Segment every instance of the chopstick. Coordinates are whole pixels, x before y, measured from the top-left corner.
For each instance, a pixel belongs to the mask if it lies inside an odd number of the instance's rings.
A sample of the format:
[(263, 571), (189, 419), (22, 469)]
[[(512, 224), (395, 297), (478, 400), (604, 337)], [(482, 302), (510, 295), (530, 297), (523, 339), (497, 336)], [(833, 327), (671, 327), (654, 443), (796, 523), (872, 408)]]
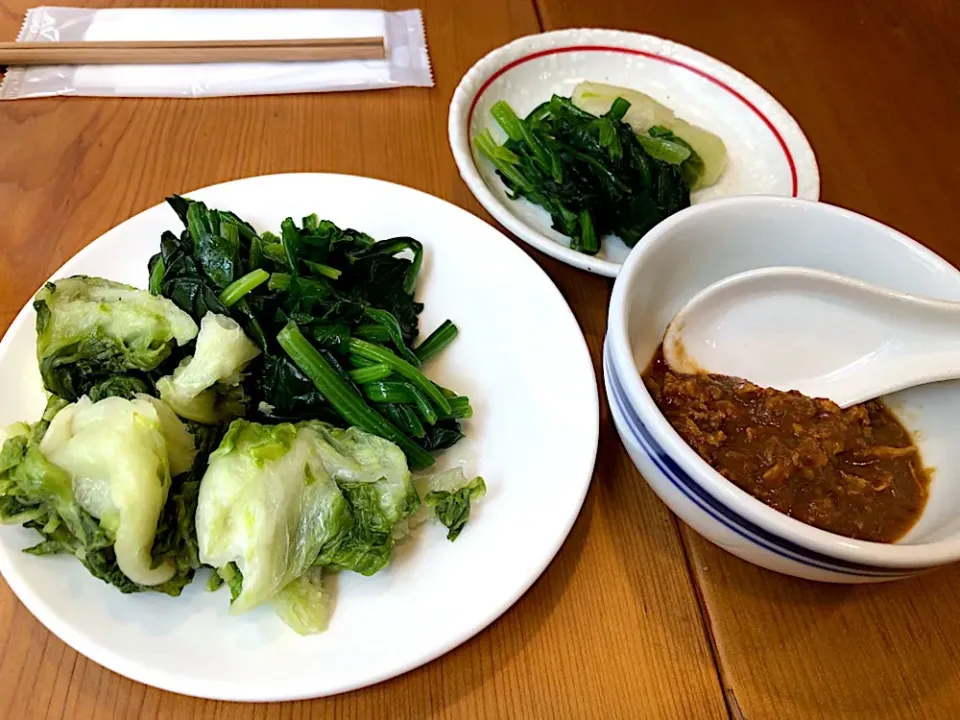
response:
[(381, 59), (385, 57), (384, 39), (380, 37), (355, 38), (261, 40), (66, 42), (34, 43), (0, 42), (0, 65), (18, 66), (37, 65), (137, 64), (182, 64), (205, 63), (330, 61), (336, 60)]

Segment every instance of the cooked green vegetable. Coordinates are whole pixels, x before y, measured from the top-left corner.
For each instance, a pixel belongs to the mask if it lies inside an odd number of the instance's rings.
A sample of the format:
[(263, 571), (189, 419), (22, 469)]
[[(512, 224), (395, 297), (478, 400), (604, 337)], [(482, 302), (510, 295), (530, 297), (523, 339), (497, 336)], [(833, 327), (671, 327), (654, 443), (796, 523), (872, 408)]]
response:
[(458, 328), (450, 320), (446, 320), (427, 338), (415, 349), (415, 353), (421, 364), (425, 363), (437, 355), (451, 343), (458, 335)]
[(241, 278), (235, 281), (220, 294), (219, 299), (226, 307), (230, 307), (234, 305), (246, 295), (260, 285), (269, 280), (270, 276), (264, 269), (257, 268)]
[(385, 336), (395, 347), (402, 358), (414, 367), (419, 366), (420, 362), (419, 357), (409, 349), (404, 341), (399, 323), (395, 317), (389, 312), (367, 307), (364, 311), (365, 315), (379, 326)]
[(247, 337), (238, 323), (229, 317), (209, 313), (202, 319), (193, 356), (185, 359), (171, 376), (161, 378), (157, 384), (161, 399), (182, 417), (204, 424), (215, 424), (230, 420), (245, 413), (242, 392), (237, 392), (242, 372), (250, 362), (260, 354), (260, 350)]
[(140, 376), (158, 367), (171, 353), (176, 345), (183, 345), (197, 336), (198, 328), (192, 318), (170, 301), (126, 285), (99, 278), (77, 276), (48, 283), (36, 296), (34, 305), (37, 315), (37, 354), (44, 385), (47, 390), (69, 401), (76, 400), (98, 383), (118, 375)]
[(702, 163), (690, 147), (674, 138), (650, 133), (639, 137), (623, 119), (631, 104), (622, 98), (614, 98), (599, 117), (579, 108), (569, 99), (555, 95), (521, 120), (504, 100), (495, 103), (490, 112), (506, 134), (508, 140), (500, 147), (488, 129), (477, 135), (474, 141), (477, 151), (490, 160), (514, 199), (523, 198), (548, 210), (555, 230), (571, 238), (571, 248), (592, 255), (600, 250), (600, 238), (616, 234), (631, 248), (654, 225), (690, 204), (690, 190), (696, 182), (687, 166), (702, 168)]
[(239, 597), (242, 591), (243, 577), (235, 562), (230, 562), (221, 568), (216, 569), (216, 576), (221, 579), (217, 586), (225, 582), (230, 592), (230, 599), (231, 605)]
[(398, 404), (386, 403), (381, 406), (381, 411), (385, 417), (389, 420), (398, 428), (402, 430), (411, 437), (419, 439), (426, 437), (426, 430), (415, 412), (408, 405)]
[(414, 485), (421, 502), (419, 508), (404, 519), (394, 528), (394, 538), (400, 538), (409, 534), (417, 528), (433, 518), (448, 528), (448, 539), (455, 540), (469, 520), (471, 500), (477, 500), (485, 494), (485, 485), (481, 477), (468, 481), (461, 466), (436, 473), (416, 475)]
[(468, 398), (463, 396), (457, 396), (449, 399), (451, 410), (449, 417), (456, 419), (467, 419), (472, 417), (473, 411)]
[[(196, 570), (201, 567), (195, 523), (201, 479), (207, 467), (208, 457), (219, 444), (224, 432), (223, 426), (207, 426), (189, 423), (188, 428), (195, 445), (196, 456), (188, 472), (178, 474), (173, 462), (174, 454), (170, 453), (173, 476), (167, 501), (158, 523), (153, 549), (154, 562), (171, 562), (177, 569), (175, 577), (185, 584), (191, 581)], [(171, 446), (171, 433), (165, 433), (168, 440), (168, 451)], [(154, 405), (163, 405), (159, 401)]]
[(92, 402), (96, 402), (107, 397), (119, 397), (132, 400), (137, 394), (149, 394), (153, 392), (152, 383), (147, 379), (125, 375), (116, 375), (100, 382), (90, 388), (86, 394)]
[(242, 578), (241, 591), (231, 604), (231, 613), (242, 613), (270, 599), (309, 568), (325, 545), (349, 531), (353, 521), (348, 505), (321, 460), (315, 432), (289, 424), (269, 426), (237, 420), (232, 423), (219, 448), (212, 454), (200, 487), (196, 526), (201, 562), (216, 567), (228, 585), (235, 574), (229, 566), (234, 563)]
[(281, 332), (277, 340), (299, 368), (314, 384), (339, 415), (350, 424), (395, 442), (405, 451), (413, 466), (418, 469), (434, 464), (432, 457), (369, 406), (348, 380), (341, 376), (331, 364), (305, 339), (297, 326), (291, 322)]
[(327, 629), (335, 603), (335, 590), (333, 586), (335, 575), (319, 567), (313, 567), (282, 589), (271, 601), (272, 608), (284, 622), (299, 634), (304, 635), (318, 633)]
[(393, 372), (391, 368), (384, 364), (377, 364), (369, 366), (355, 369), (350, 371), (349, 374), (353, 382), (359, 385), (388, 378)]
[[(432, 452), (452, 446), (463, 437), (459, 420), (472, 416), (470, 400), (432, 382), (420, 367), (454, 341), (459, 330), (448, 319), (414, 349), (422, 306), (413, 296), (423, 257), (422, 243), (406, 236), (380, 241), (310, 215), (299, 226), (289, 217), (277, 233), (261, 233), (232, 213), (176, 196), (168, 201), (186, 227), (179, 236), (164, 232), (159, 253), (149, 261), (149, 293), (99, 278), (75, 277), (50, 283), (36, 296), (38, 357), (50, 400), (41, 419), (33, 425), (20, 423), (0, 432), (0, 521), (35, 529), (43, 540), (25, 551), (35, 555), (70, 553), (97, 577), (126, 593), (151, 590), (177, 596), (204, 564), (214, 568), (206, 587), (227, 586), (234, 614), (269, 601), (281, 619), (302, 635), (325, 630), (333, 607), (335, 571), (347, 570), (370, 576), (391, 562), (396, 540), (410, 531), (410, 518), (427, 513), (407, 468), (433, 465)], [(456, 536), (469, 516), (469, 500), (480, 492), (460, 475), (456, 482), (431, 486), (437, 513)], [(233, 418), (253, 414), (270, 424)]]
[(72, 493), (81, 507), (99, 520), (102, 528), (114, 538), (114, 550), (120, 570), (133, 582), (145, 586), (158, 585), (170, 580), (176, 572), (173, 564), (164, 562), (154, 567), (152, 548), (158, 521), (169, 491), (171, 475), (167, 444), (159, 414), (153, 404), (145, 400), (128, 400), (112, 397), (94, 404), (84, 399), (61, 410), (51, 423), (40, 445), (41, 453), (72, 477)]
[[(191, 470), (199, 453), (196, 439), (198, 435), (203, 435), (202, 439), (209, 445), (210, 441), (197, 425), (192, 425), (192, 432), (180, 419), (169, 406), (159, 399), (148, 395), (137, 395), (133, 399), (139, 402), (146, 402), (150, 404), (156, 413), (156, 418), (159, 423), (159, 428), (165, 442), (171, 475), (175, 477)], [(204, 455), (212, 451), (214, 447), (206, 447)], [(137, 408), (142, 407), (134, 403)]]
[[(205, 204), (176, 196), (168, 200), (187, 228), (178, 236), (168, 231), (162, 236), (160, 252), (149, 263), (151, 291), (171, 299), (199, 322), (208, 312), (233, 317), (262, 353), (247, 366), (236, 399), (225, 393), (206, 393), (190, 402), (211, 397), (232, 407), (206, 403), (197, 408), (177, 401), (164, 379), (159, 385), (164, 398), (183, 416), (202, 422), (221, 422), (239, 411), (239, 403), (249, 397), (249, 406), (268, 421), (319, 419), (338, 425), (357, 425), (398, 443), (416, 468), (430, 464), (429, 453), (449, 447), (464, 437), (458, 420), (469, 415), (453, 411), (451, 403), (418, 367), (441, 352), (457, 335), (457, 327), (447, 320), (414, 350), (421, 306), (413, 296), (423, 257), (423, 246), (409, 236), (377, 241), (365, 234), (310, 215), (298, 226), (291, 217), (282, 222), (279, 234), (257, 232), (233, 213), (208, 208)], [(420, 391), (401, 404), (431, 420), (425, 429), (412, 422), (396, 423), (397, 411), (386, 417), (358, 391), (358, 386), (380, 380), (407, 381)], [(349, 373), (343, 366), (361, 368), (359, 354), (378, 369)], [(283, 331), (292, 322), (300, 335)], [(398, 412), (408, 422), (408, 411)]]
[(94, 575), (126, 592), (153, 590), (177, 596), (200, 563), (190, 559), (189, 544), (193, 542), (192, 514), (178, 514), (175, 529), (163, 520), (172, 506), (165, 505), (171, 486), (171, 473), (183, 473), (175, 482), (179, 504), (183, 477), (189, 480), (197, 451), (193, 439), (173, 413), (155, 398), (140, 396), (132, 401), (113, 396), (93, 404), (85, 398), (74, 404), (51, 403), (41, 423), (31, 427), (21, 425), (0, 451), (0, 520), (21, 523), (38, 531), (45, 540), (26, 551), (32, 554), (71, 553)]
[(700, 163), (700, 167), (695, 167), (696, 163), (684, 162), (685, 175), (689, 169), (688, 183), (692, 190), (713, 185), (718, 181), (727, 164), (727, 155), (725, 145), (720, 137), (675, 116), (674, 112), (643, 93), (626, 88), (590, 82), (582, 82), (575, 87), (572, 96), (573, 103), (581, 109), (594, 115), (601, 116), (608, 112), (619, 97), (629, 103), (629, 108), (621, 119), (633, 128), (643, 143), (645, 136), (657, 137), (657, 129), (669, 133), (691, 150)]
[(72, 490), (72, 482), (69, 474), (49, 461), (40, 450), (35, 440), (31, 439), (31, 429), (22, 423), (7, 429), (0, 457), (0, 516), (5, 524), (21, 523), (38, 525), (50, 533), (61, 527), (75, 537), (80, 546), (95, 548), (107, 546), (109, 541), (97, 522), (77, 503)]
[(384, 364), (393, 369), (395, 373), (406, 379), (427, 396), (441, 412), (449, 414), (450, 410), (449, 402), (440, 391), (437, 386), (433, 383), (415, 367), (383, 347), (353, 337), (348, 344), (350, 352), (372, 361)]
[(213, 453), (200, 488), (197, 527), (201, 561), (216, 567), (225, 581), (239, 583), (239, 593), (231, 605), (231, 612), (242, 613), (268, 600), (276, 600), (279, 593), (315, 566), (352, 570), (370, 575), (388, 563), (393, 549), (393, 527), (420, 505), (402, 451), (390, 442), (355, 428), (344, 430), (319, 422), (268, 426), (239, 420), (233, 422), (218, 450)]
[(452, 542), (459, 536), (469, 519), (471, 502), (480, 498), (486, 493), (486, 484), (480, 476), (468, 482), (465, 477), (462, 468), (456, 468), (427, 480), (423, 502), (428, 507), (433, 508), (438, 519), (449, 531), (446, 537)]

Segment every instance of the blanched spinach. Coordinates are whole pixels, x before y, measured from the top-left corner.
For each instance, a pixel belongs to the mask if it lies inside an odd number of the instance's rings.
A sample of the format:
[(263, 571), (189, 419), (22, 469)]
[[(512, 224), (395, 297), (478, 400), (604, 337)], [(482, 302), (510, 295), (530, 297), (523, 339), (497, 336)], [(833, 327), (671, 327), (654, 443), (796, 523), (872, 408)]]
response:
[[(310, 215), (297, 224), (291, 217), (283, 221), (278, 233), (259, 233), (232, 212), (208, 208), (205, 204), (175, 195), (167, 200), (186, 227), (179, 235), (168, 231), (161, 236), (160, 251), (149, 262), (151, 292), (168, 298), (199, 322), (208, 311), (233, 316), (263, 353), (245, 369), (244, 391), (251, 398), (250, 409), (267, 421), (319, 419), (342, 426), (356, 424), (401, 444), (413, 467), (431, 464), (429, 453), (449, 447), (463, 438), (460, 419), (470, 416), (469, 400), (456, 398), (457, 412), (453, 412), (448, 399), (423, 373), (419, 366), (439, 353), (457, 336), (456, 326), (448, 320), (419, 347), (412, 346), (419, 333), (418, 316), (424, 307), (414, 299), (416, 281), (423, 262), (423, 245), (410, 236), (377, 241), (368, 235)], [(345, 368), (387, 362), (390, 374), (378, 379), (398, 378), (417, 387), (420, 392), (389, 409), (365, 398)]]
[(575, 106), (569, 99), (555, 95), (521, 120), (504, 100), (494, 104), (490, 112), (509, 138), (501, 147), (487, 129), (475, 138), (476, 149), (491, 161), (513, 199), (525, 198), (550, 212), (554, 229), (571, 238), (571, 248), (587, 254), (597, 254), (602, 236), (617, 235), (631, 248), (656, 224), (690, 204), (690, 189), (703, 170), (703, 162), (690, 146), (664, 128), (652, 128), (646, 135), (638, 135), (622, 119), (631, 104), (619, 97), (604, 116), (597, 117)]

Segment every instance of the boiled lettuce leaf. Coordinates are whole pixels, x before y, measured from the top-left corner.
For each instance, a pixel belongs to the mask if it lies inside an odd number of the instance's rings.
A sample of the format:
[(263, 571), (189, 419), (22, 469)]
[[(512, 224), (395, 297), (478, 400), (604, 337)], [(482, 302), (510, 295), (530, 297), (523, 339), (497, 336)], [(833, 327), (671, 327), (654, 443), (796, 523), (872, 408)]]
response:
[[(132, 400), (110, 397), (93, 404), (85, 397), (60, 411), (52, 421), (39, 447), (43, 455), (72, 479), (72, 494), (78, 505), (100, 521), (100, 525), (113, 539), (113, 548), (120, 571), (135, 584), (148, 587), (168, 582), (176, 573), (176, 566), (167, 560), (155, 565), (152, 550), (160, 515), (166, 502), (171, 482), (171, 464), (164, 429), (176, 431), (177, 443), (185, 443), (172, 415), (163, 420), (152, 400), (140, 398)], [(190, 467), (193, 455), (184, 447), (178, 447), (178, 468)]]
[[(187, 428), (195, 446), (195, 456), (192, 466), (184, 474), (174, 474), (167, 500), (158, 522), (153, 548), (154, 563), (168, 561), (178, 568), (174, 579), (183, 579), (185, 584), (192, 580), (195, 572), (201, 567), (195, 522), (198, 503), (200, 482), (206, 469), (209, 455), (219, 444), (224, 432), (224, 427), (189, 424)], [(174, 467), (174, 455), (168, 435), (168, 446), (172, 472)], [(156, 406), (164, 404), (154, 399)], [(170, 416), (175, 417), (169, 409)]]
[(198, 328), (192, 318), (169, 300), (129, 286), (100, 278), (76, 276), (47, 283), (35, 298), (38, 361), (45, 388), (50, 392), (70, 401), (77, 400), (94, 386), (112, 376), (151, 372), (167, 359), (176, 345), (182, 346), (197, 336)]
[(271, 604), (275, 612), (285, 623), (299, 634), (304, 635), (322, 632), (327, 629), (335, 604), (335, 589), (333, 585), (336, 575), (318, 567), (313, 567), (285, 587), (272, 599)]
[[(193, 466), (198, 454), (196, 437), (199, 429), (207, 433), (206, 428), (200, 429), (195, 426), (192, 432), (177, 416), (170, 407), (157, 398), (147, 395), (136, 395), (133, 400), (149, 403), (156, 412), (160, 431), (165, 441), (171, 476), (177, 476), (190, 470)], [(210, 448), (208, 453), (214, 449)]]
[(290, 424), (268, 425), (234, 420), (219, 447), (210, 457), (208, 468), (201, 483), (196, 524), (201, 561), (218, 569), (223, 578), (222, 569), (234, 562), (242, 578), (242, 589), (231, 605), (231, 613), (245, 612), (270, 599), (309, 568), (325, 545), (336, 540), (352, 526), (353, 520), (348, 506), (333, 479), (321, 463), (316, 447), (319, 441), (316, 432)]
[(413, 486), (403, 451), (388, 441), (355, 428), (343, 430), (315, 420), (294, 424), (264, 425), (238, 420), (233, 422), (218, 450), (211, 455), (209, 466), (201, 484), (197, 521), (201, 561), (215, 567), (226, 582), (240, 576), (241, 589), (230, 610), (240, 614), (266, 601), (271, 601), (312, 567), (355, 571), (369, 576), (384, 567), (393, 555), (393, 528), (418, 507), (420, 501)]
[[(191, 579), (199, 562), (190, 562), (189, 541), (182, 538), (194, 535), (189, 510), (179, 513), (173, 492), (163, 512), (177, 515), (168, 533), (161, 518), (153, 550), (162, 553), (145, 562), (151, 567), (175, 566), (173, 574), (162, 582), (146, 585), (129, 576), (121, 569), (114, 545), (118, 540), (118, 527), (126, 527), (130, 518), (120, 513), (103, 513), (107, 520), (99, 521), (77, 498), (73, 489), (78, 486), (88, 492), (91, 486), (106, 485), (108, 498), (99, 497), (89, 507), (112, 502), (107, 469), (121, 473), (143, 453), (134, 436), (142, 433), (148, 436), (148, 448), (154, 444), (158, 432), (167, 444), (159, 402), (152, 398), (134, 402), (117, 398), (93, 404), (85, 398), (73, 406), (52, 397), (41, 421), (32, 426), (21, 424), (15, 426), (0, 451), (0, 522), (21, 523), (41, 534), (44, 541), (24, 551), (36, 555), (67, 553), (74, 555), (93, 575), (127, 593), (150, 590), (177, 596)], [(107, 452), (107, 462), (96, 472), (78, 482), (67, 469), (52, 462), (42, 451), (43, 447), (67, 454), (79, 452), (85, 442), (92, 442), (100, 435), (112, 435), (130, 405), (135, 409), (133, 424), (137, 432), (119, 431), (120, 438), (108, 443), (111, 447), (125, 446), (115, 453)], [(169, 421), (180, 423), (169, 409), (165, 409), (168, 421), (167, 430), (184, 443), (184, 429), (170, 425)], [(195, 453), (192, 446), (180, 445), (180, 464)], [(191, 477), (192, 471), (175, 478), (174, 484)], [(148, 489), (160, 485), (156, 478), (150, 476)], [(158, 548), (165, 533), (169, 540), (165, 548)], [(140, 494), (136, 493), (135, 505), (140, 505)], [(130, 479), (122, 476), (120, 486)], [(92, 450), (88, 456), (104, 450)], [(203, 460), (197, 459), (194, 470)]]
[(319, 433), (325, 442), (320, 448), (326, 469), (333, 475), (351, 510), (354, 520), (353, 529), (337, 543), (331, 543), (317, 559), (316, 564), (338, 570), (350, 570), (367, 576), (372, 575), (389, 563), (394, 547), (394, 527), (420, 507), (420, 499), (413, 485), (403, 452), (393, 443), (356, 428), (341, 430), (322, 423), (307, 423)]
[(103, 547), (111, 543), (96, 521), (74, 499), (70, 474), (50, 462), (31, 439), (29, 427), (21, 423), (6, 430), (7, 437), (0, 451), (0, 520), (6, 524), (37, 523), (51, 532), (61, 526), (86, 547)]
[(429, 488), (425, 493), (423, 500), (426, 506), (434, 509), (436, 516), (442, 524), (448, 528), (447, 540), (454, 541), (459, 536), (470, 517), (471, 502), (480, 498), (486, 493), (486, 486), (483, 478), (477, 477), (468, 482), (462, 469), (458, 467), (434, 477), (428, 483)]
[(91, 387), (86, 394), (93, 403), (108, 397), (120, 397), (126, 399), (132, 399), (140, 394), (150, 395), (152, 391), (151, 385), (147, 379), (128, 375), (115, 375), (99, 382)]
[(372, 483), (347, 483), (338, 484), (354, 520), (351, 530), (328, 544), (316, 559), (315, 564), (333, 570), (350, 570), (366, 576), (373, 575), (389, 563), (394, 547), (392, 528), (388, 515), (393, 512), (383, 510), (380, 503), (383, 492)]
[(202, 318), (193, 356), (185, 359), (170, 376), (163, 377), (156, 383), (161, 398), (180, 416), (193, 421), (210, 425), (225, 422), (244, 414), (246, 400), (239, 386), (243, 369), (260, 354), (260, 349), (249, 340), (238, 323), (229, 317), (209, 312)]

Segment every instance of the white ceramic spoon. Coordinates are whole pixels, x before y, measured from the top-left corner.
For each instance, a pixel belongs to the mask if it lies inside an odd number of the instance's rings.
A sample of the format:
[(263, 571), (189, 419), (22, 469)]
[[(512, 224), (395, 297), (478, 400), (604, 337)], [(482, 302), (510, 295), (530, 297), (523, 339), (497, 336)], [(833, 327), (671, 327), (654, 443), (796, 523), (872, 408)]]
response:
[(664, 357), (672, 369), (679, 372), (705, 372), (742, 377), (758, 385), (800, 392), (810, 397), (826, 397), (845, 407), (913, 386), (960, 377), (960, 304), (899, 293), (842, 275), (799, 267), (770, 267), (730, 276), (698, 293), (670, 322), (664, 340)]

